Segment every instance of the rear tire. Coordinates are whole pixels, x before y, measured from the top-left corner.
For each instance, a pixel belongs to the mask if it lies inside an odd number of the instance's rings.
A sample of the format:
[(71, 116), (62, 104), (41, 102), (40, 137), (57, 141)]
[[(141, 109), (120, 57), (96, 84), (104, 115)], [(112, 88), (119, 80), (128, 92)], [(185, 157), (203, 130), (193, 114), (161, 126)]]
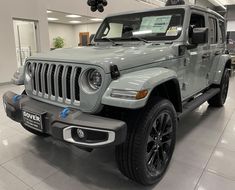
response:
[(124, 175), (133, 180), (141, 184), (146, 185), (151, 185), (156, 183), (160, 181), (164, 175), (171, 160), (175, 145), (177, 124), (178, 124), (176, 112), (171, 102), (165, 99), (158, 98), (149, 102), (145, 109), (139, 115), (139, 117), (135, 117), (131, 125), (128, 125), (128, 132), (126, 142), (116, 147), (116, 160), (120, 170)]
[(230, 73), (228, 69), (226, 67), (225, 69), (222, 77), (221, 84), (219, 85), (220, 91), (220, 92), (209, 100), (208, 101), (209, 105), (213, 107), (222, 107), (226, 101), (228, 92), (229, 84)]

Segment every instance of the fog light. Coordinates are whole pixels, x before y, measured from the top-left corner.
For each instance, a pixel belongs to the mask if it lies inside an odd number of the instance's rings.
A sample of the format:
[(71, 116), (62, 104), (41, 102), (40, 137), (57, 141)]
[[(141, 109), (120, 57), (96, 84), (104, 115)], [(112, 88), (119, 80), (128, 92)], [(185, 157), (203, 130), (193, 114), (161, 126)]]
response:
[(85, 136), (85, 132), (84, 134), (83, 130), (79, 129), (77, 129), (77, 134), (79, 138), (83, 139)]

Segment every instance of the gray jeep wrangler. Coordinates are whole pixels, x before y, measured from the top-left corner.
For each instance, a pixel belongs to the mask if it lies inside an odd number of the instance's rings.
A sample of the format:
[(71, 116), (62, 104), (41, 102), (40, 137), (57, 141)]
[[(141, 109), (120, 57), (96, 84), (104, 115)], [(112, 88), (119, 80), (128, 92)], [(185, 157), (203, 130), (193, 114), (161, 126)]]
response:
[(116, 145), (116, 160), (121, 171), (124, 175), (137, 182), (146, 185), (154, 184), (160, 181), (167, 169), (174, 150), (178, 120), (208, 100), (210, 106), (221, 107), (225, 103), (228, 91), (231, 62), (229, 55), (225, 54), (225, 25), (224, 18), (215, 12), (194, 6), (181, 5), (161, 8), (150, 11), (130, 13), (110, 16), (105, 19), (99, 29), (94, 39), (94, 46), (57, 50), (31, 57), (26, 62), (24, 72), (24, 80), (25, 90), (20, 96), (10, 91), (4, 94), (3, 99), (6, 112), (8, 117), (22, 124), (25, 129), (37, 135), (43, 136), (48, 135), (66, 142), (71, 143), (83, 149), (92, 149), (112, 145)]

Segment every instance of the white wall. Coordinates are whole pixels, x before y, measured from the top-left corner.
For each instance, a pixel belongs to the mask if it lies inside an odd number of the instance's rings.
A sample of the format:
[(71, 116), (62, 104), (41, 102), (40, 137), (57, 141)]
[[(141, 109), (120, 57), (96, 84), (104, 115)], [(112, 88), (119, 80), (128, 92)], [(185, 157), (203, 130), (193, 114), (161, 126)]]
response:
[(53, 43), (53, 39), (57, 37), (62, 37), (64, 39), (65, 43), (64, 49), (65, 48), (73, 47), (77, 46), (77, 40), (75, 31), (75, 27), (72, 25), (61, 24), (53, 23), (49, 23), (48, 27), (49, 31), (50, 47), (52, 48), (54, 47)]
[(228, 5), (227, 12), (227, 16), (226, 14), (227, 20), (227, 30), (230, 31), (235, 31), (235, 5), (230, 5), (229, 7)]
[(13, 18), (21, 18), (35, 20), (39, 21), (40, 29), (39, 33), (40, 43), (40, 48), (43, 52), (49, 50), (49, 40), (47, 24), (47, 18), (46, 7), (40, 3), (35, 0), (22, 0), (18, 1), (12, 0), (0, 0), (0, 21), (1, 25), (0, 30), (0, 40), (1, 44), (0, 49), (0, 66), (1, 70), (0, 77), (0, 83), (11, 81), (10, 80), (13, 74), (17, 67), (16, 55), (15, 48), (15, 43), (13, 25)]

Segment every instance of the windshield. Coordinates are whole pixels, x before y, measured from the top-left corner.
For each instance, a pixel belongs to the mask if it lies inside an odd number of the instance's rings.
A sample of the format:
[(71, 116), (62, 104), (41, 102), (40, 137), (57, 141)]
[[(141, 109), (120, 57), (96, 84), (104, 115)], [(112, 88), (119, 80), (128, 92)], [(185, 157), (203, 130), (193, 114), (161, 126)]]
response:
[(99, 29), (95, 38), (96, 42), (108, 41), (112, 40), (113, 41), (123, 41), (128, 40), (132, 41), (139, 40), (157, 41), (166, 40), (176, 40), (181, 35), (183, 22), (184, 18), (184, 13), (185, 13), (184, 9), (174, 9), (170, 10), (164, 10), (139, 13), (110, 17), (106, 18)]

